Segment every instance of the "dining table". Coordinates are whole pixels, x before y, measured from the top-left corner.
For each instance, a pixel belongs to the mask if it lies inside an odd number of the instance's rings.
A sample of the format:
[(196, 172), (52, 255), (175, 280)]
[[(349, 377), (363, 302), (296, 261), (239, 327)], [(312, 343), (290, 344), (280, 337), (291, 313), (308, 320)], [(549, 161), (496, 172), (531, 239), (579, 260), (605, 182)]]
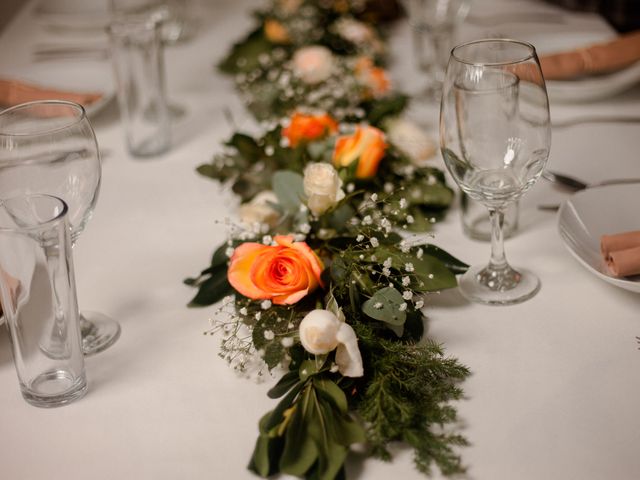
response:
[[(108, 57), (35, 58), (33, 51), (38, 45), (103, 43), (107, 40), (102, 30), (54, 27), (38, 10), (47, 1), (26, 0), (0, 34), (0, 78), (24, 78), (43, 85), (102, 91), (105, 102), (88, 112), (102, 154), (102, 182), (94, 215), (72, 250), (80, 310), (101, 311), (120, 322), (122, 333), (114, 346), (85, 359), (89, 388), (85, 397), (65, 407), (47, 409), (32, 407), (21, 396), (5, 324), (0, 329), (0, 478), (8, 480), (76, 480), (251, 479), (257, 477), (246, 468), (257, 436), (259, 418), (277, 403), (266, 396), (277, 377), (240, 375), (219, 358), (220, 338), (210, 334), (212, 318), (220, 314), (216, 307), (188, 308), (195, 291), (182, 282), (208, 265), (214, 248), (225, 241), (240, 202), (229, 187), (197, 174), (196, 168), (224, 149), (224, 142), (237, 130), (255, 132), (260, 126), (245, 107), (232, 79), (215, 68), (232, 46), (254, 27), (251, 12), (261, 4), (253, 0), (193, 0), (191, 8), (192, 35), (164, 49), (167, 94), (174, 113), (170, 151), (156, 157), (136, 158), (128, 153), (116, 100), (112, 68)], [(505, 242), (509, 262), (535, 272), (541, 280), (541, 291), (528, 301), (512, 306), (487, 306), (467, 301), (455, 288), (425, 296), (426, 334), (472, 371), (462, 385), (464, 397), (455, 403), (460, 419), (455, 429), (470, 442), (459, 450), (468, 472), (461, 477), (480, 480), (601, 479), (632, 480), (640, 477), (640, 293), (603, 281), (574, 256), (558, 231), (558, 212), (537, 207), (569, 201), (574, 193), (542, 179), (520, 200), (518, 230)], [(548, 168), (592, 182), (613, 178), (640, 177), (640, 123), (603, 117), (640, 116), (640, 81), (620, 89), (575, 96), (554, 95), (549, 84), (552, 137)], [(568, 11), (549, 2), (530, 0), (473, 0), (467, 20), (457, 29), (456, 42), (485, 37), (511, 37), (533, 43), (541, 54), (575, 46), (582, 39), (614, 37), (616, 32), (596, 13)], [(439, 102), (418, 95), (425, 80), (413, 61), (411, 25), (403, 17), (389, 27), (389, 74), (395, 88), (415, 96), (406, 113), (437, 143)], [(433, 228), (430, 241), (472, 266), (489, 260), (489, 243), (467, 237), (463, 231), (458, 201)], [(393, 461), (385, 462), (354, 452), (346, 463), (347, 478), (367, 480), (427, 478), (415, 469), (411, 450), (400, 443), (392, 447)], [(592, 214), (615, 218), (621, 205), (596, 211)], [(439, 152), (430, 164), (445, 169)], [(640, 205), (640, 198), (625, 197), (623, 202)], [(431, 478), (445, 478), (435, 469)]]

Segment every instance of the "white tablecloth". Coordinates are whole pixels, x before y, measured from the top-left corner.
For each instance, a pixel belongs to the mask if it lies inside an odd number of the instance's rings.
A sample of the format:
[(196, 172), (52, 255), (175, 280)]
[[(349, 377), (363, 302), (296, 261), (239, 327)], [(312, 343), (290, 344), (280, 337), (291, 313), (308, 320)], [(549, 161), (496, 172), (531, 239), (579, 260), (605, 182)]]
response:
[[(195, 166), (208, 161), (234, 129), (223, 112), (229, 110), (238, 126), (253, 126), (230, 80), (214, 71), (214, 64), (252, 25), (249, 12), (257, 2), (235, 0), (201, 3), (201, 27), (193, 41), (167, 49), (168, 88), (172, 101), (186, 109), (187, 114), (176, 126), (173, 150), (158, 159), (138, 160), (127, 155), (115, 104), (94, 115), (93, 122), (104, 157), (102, 190), (93, 219), (74, 250), (80, 307), (107, 313), (122, 323), (122, 336), (112, 348), (86, 360), (90, 389), (85, 398), (67, 407), (49, 410), (34, 408), (21, 399), (6, 332), (0, 335), (0, 478), (9, 480), (50, 479), (252, 479), (246, 467), (256, 437), (258, 418), (276, 403), (265, 396), (274, 379), (259, 384), (239, 377), (217, 356), (219, 339), (204, 334), (215, 309), (186, 309), (193, 291), (180, 282), (206, 266), (214, 247), (225, 239), (224, 218), (233, 214), (235, 199), (218, 184), (195, 173)], [(555, 214), (536, 210), (536, 204), (559, 201), (567, 196), (542, 181), (522, 201), (519, 233), (505, 244), (510, 261), (534, 270), (542, 280), (541, 292), (529, 302), (509, 307), (487, 307), (465, 302), (455, 290), (432, 296), (427, 301), (428, 333), (474, 372), (464, 384), (466, 399), (458, 403), (462, 429), (472, 445), (461, 450), (471, 478), (480, 480), (519, 479), (635, 479), (640, 475), (640, 353), (635, 335), (640, 335), (640, 295), (613, 287), (592, 275), (568, 254), (557, 233)], [(609, 123), (554, 129), (550, 167), (592, 180), (603, 177), (640, 176), (640, 130), (638, 125)], [(28, 3), (0, 35), (0, 77), (25, 68), (32, 45), (52, 36), (30, 14), (34, 2)], [(610, 28), (596, 15), (563, 13), (566, 23), (502, 24), (491, 28), (466, 25), (460, 33), (461, 40), (497, 32), (535, 42), (559, 32), (607, 32)], [(489, 245), (463, 236), (456, 206), (436, 229), (435, 243), (473, 265), (488, 260)], [(391, 465), (374, 460), (348, 462), (348, 477), (371, 480), (424, 478), (412, 468), (411, 450), (399, 448)], [(640, 112), (640, 88), (596, 103), (574, 105), (552, 104), (552, 118), (562, 118), (597, 113)], [(420, 80), (412, 65), (408, 26), (399, 24), (392, 35), (393, 77), (400, 87), (414, 91)], [(557, 11), (546, 3), (531, 1), (484, 0), (475, 2), (471, 13), (482, 15), (506, 10)], [(437, 107), (416, 106), (409, 112), (437, 135)]]

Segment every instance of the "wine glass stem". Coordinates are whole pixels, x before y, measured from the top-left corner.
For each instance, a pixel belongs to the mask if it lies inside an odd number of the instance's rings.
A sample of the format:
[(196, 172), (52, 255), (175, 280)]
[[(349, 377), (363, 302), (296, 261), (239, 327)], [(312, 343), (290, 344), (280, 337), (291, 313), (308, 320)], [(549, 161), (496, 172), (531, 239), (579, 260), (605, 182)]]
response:
[(477, 274), (477, 281), (486, 287), (493, 291), (506, 291), (515, 288), (520, 281), (521, 277), (520, 273), (510, 267), (506, 259), (504, 248), (504, 238), (503, 234), (504, 216), (504, 207), (494, 208), (490, 206), (489, 211), (491, 226), (491, 257), (488, 265)]
[(489, 208), (489, 213), (491, 228), (491, 255), (489, 267), (495, 270), (503, 268), (508, 265), (505, 254), (504, 247), (504, 235), (503, 231), (504, 223), (504, 208)]

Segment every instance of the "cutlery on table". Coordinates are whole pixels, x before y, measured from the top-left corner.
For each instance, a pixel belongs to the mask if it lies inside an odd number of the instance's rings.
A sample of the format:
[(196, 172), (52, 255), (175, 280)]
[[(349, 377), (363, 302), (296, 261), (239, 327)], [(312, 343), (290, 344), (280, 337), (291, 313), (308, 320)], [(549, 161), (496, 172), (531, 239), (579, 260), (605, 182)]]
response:
[[(640, 178), (626, 178), (610, 179), (592, 183), (587, 183), (572, 176), (547, 170), (542, 171), (542, 177), (549, 182), (562, 186), (574, 192), (594, 187), (610, 185), (629, 184), (640, 183)], [(558, 204), (542, 204), (537, 207), (539, 210), (554, 211), (558, 210), (559, 206)]]

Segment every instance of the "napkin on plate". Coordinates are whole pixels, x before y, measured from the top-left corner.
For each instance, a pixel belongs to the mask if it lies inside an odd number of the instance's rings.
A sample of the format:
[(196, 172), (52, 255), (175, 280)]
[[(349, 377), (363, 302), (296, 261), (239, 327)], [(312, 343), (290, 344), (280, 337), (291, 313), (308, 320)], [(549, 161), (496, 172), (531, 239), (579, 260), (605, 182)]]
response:
[(44, 100), (65, 100), (74, 102), (86, 106), (90, 105), (102, 98), (103, 94), (91, 92), (76, 92), (52, 89), (38, 86), (33, 84), (11, 79), (0, 79), (0, 104), (4, 107), (8, 107), (31, 101)]
[(612, 41), (590, 45), (570, 51), (541, 56), (540, 61), (545, 80), (568, 80), (583, 76), (611, 72), (622, 69), (640, 60), (640, 30), (620, 36)]
[[(20, 281), (10, 275), (1, 268), (0, 269), (0, 276), (2, 276), (3, 281), (8, 285), (9, 289), (11, 302), (13, 303), (13, 308), (15, 309), (18, 294), (18, 290), (20, 286)], [(2, 300), (0, 296), (0, 316), (3, 312), (2, 304)]]
[(601, 238), (601, 252), (608, 269), (613, 276), (620, 277), (640, 274), (640, 231), (631, 231), (609, 235), (603, 235)]

